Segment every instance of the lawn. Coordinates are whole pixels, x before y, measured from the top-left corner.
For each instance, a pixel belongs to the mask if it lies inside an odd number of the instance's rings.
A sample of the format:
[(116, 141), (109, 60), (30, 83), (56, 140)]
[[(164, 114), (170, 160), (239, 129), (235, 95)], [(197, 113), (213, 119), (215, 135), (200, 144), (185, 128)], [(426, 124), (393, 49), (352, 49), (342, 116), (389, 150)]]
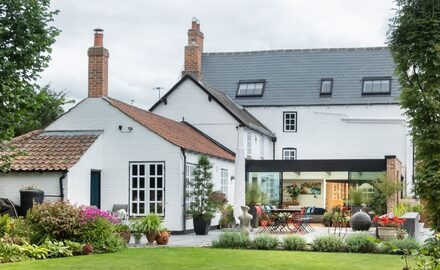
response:
[(136, 249), (129, 249), (118, 253), (99, 255), (83, 256), (37, 261), (31, 261), (1, 265), (1, 270), (14, 269), (23, 269), (27, 270), (38, 269), (111, 269), (152, 269), (156, 270), (169, 269), (256, 269), (277, 269), (294, 269), (309, 270), (323, 269), (328, 270), (335, 269), (339, 270), (352, 269), (360, 270), (365, 269), (402, 269), (403, 263), (400, 256), (388, 255), (341, 253), (326, 253), (279, 251), (235, 250), (200, 248), (140, 248)]

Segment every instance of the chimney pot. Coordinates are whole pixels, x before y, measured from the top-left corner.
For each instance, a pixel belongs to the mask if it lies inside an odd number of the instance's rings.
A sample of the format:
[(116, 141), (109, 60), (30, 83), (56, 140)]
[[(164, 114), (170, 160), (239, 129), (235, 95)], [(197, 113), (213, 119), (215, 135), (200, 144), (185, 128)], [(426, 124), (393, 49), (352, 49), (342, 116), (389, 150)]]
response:
[(94, 37), (94, 47), (103, 47), (103, 31), (105, 30), (98, 28), (94, 29), (95, 32)]

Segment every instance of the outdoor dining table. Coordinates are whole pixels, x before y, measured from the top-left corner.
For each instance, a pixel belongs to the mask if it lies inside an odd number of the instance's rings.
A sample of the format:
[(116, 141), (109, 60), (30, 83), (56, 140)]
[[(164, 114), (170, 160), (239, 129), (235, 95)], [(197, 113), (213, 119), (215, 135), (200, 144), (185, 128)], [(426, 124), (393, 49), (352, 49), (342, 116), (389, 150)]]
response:
[(269, 217), (270, 222), (266, 228), (261, 228), (258, 232), (280, 233), (285, 232), (295, 232), (295, 228), (291, 226), (289, 226), (289, 221), (293, 220), (293, 219), (295, 215), (300, 213), (302, 211), (299, 209), (291, 209), (287, 208), (289, 209), (272, 209), (267, 211), (269, 212), (266, 213)]

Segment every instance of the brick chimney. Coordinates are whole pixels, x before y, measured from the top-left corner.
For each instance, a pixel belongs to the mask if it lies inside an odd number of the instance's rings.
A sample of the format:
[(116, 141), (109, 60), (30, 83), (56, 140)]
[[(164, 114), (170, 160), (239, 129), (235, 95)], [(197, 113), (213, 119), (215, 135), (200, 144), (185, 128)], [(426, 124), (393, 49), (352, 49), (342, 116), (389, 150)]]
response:
[(109, 54), (108, 50), (103, 47), (103, 29), (94, 29), (95, 32), (94, 37), (94, 45), (88, 49), (88, 55), (89, 59), (88, 64), (88, 98), (95, 98), (104, 96), (108, 96), (108, 62)]
[(199, 21), (195, 18), (193, 18), (192, 23), (191, 29), (188, 30), (188, 44), (185, 48), (184, 53), (184, 69), (181, 76), (188, 74), (192, 76), (197, 80), (201, 80), (202, 74), (201, 68), (202, 62), (203, 44), (204, 36), (200, 29), (200, 25)]

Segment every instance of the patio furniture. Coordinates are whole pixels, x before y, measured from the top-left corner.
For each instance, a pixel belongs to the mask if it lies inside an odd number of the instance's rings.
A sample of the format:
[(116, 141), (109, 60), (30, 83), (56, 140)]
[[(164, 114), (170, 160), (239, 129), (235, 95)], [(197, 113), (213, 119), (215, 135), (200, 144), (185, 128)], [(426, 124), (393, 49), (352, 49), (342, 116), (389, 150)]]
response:
[(290, 227), (289, 223), (292, 219), (291, 217), (299, 212), (298, 210), (294, 209), (266, 209), (266, 213), (268, 216), (268, 222), (257, 231), (257, 233), (286, 233), (295, 232), (295, 229)]

